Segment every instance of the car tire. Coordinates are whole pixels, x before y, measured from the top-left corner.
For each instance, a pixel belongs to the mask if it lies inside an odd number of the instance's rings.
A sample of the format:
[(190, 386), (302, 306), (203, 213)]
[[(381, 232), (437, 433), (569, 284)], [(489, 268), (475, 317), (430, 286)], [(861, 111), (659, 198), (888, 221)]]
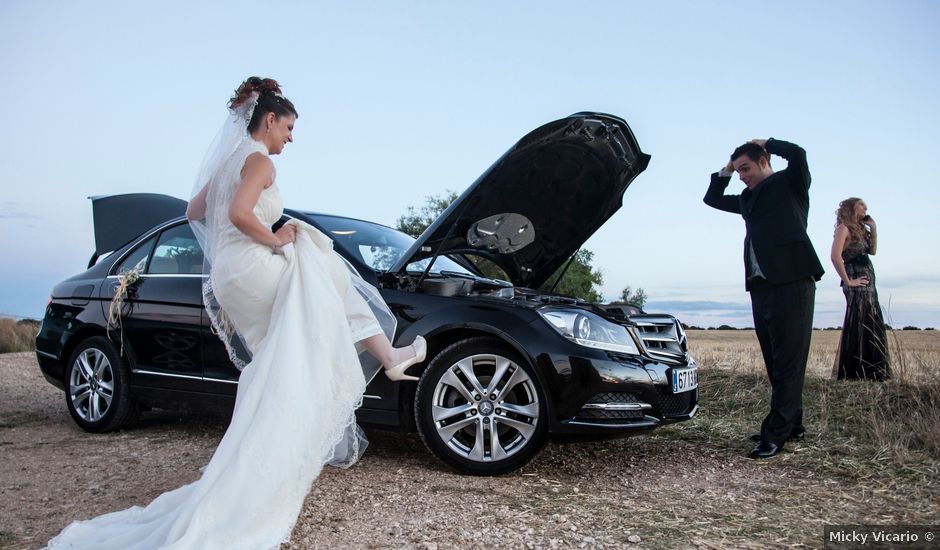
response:
[(415, 420), (420, 435), (425, 444), (439, 459), (460, 472), (473, 475), (497, 475), (512, 472), (529, 462), (544, 446), (548, 430), (547, 405), (545, 394), (532, 366), (502, 340), (489, 337), (473, 337), (456, 342), (436, 355), (422, 374), (415, 396)]
[(129, 373), (126, 365), (109, 339), (95, 336), (82, 341), (75, 350), (67, 363), (64, 383), (66, 403), (73, 420), (83, 429), (89, 432), (98, 433), (113, 431), (129, 425), (135, 420), (139, 412), (139, 407), (130, 392), (129, 381)]

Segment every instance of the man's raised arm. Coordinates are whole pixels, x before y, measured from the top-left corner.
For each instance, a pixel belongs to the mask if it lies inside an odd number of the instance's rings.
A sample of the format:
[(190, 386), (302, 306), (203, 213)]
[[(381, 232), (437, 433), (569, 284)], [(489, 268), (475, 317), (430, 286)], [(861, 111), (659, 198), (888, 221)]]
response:
[(740, 214), (740, 200), (738, 195), (725, 195), (724, 193), (730, 181), (731, 176), (734, 172), (733, 164), (729, 161), (727, 165), (717, 172), (712, 174), (710, 184), (703, 199), (704, 203), (714, 208), (728, 212)]
[(806, 156), (806, 151), (801, 147), (797, 145), (786, 141), (773, 138), (770, 138), (763, 143), (759, 143), (768, 153), (779, 156), (787, 160), (788, 164), (787, 170), (796, 175), (795, 182), (796, 180), (805, 192), (809, 190), (811, 179)]

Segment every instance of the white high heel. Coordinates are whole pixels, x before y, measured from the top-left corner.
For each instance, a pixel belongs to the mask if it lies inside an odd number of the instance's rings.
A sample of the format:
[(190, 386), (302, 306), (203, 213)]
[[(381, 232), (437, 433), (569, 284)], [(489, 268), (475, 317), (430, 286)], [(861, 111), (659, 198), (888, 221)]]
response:
[(418, 377), (405, 374), (405, 371), (411, 366), (425, 360), (427, 349), (426, 340), (421, 336), (417, 336), (411, 346), (415, 353), (415, 355), (407, 360), (392, 367), (386, 368), (384, 372), (389, 379), (393, 381), (419, 381)]

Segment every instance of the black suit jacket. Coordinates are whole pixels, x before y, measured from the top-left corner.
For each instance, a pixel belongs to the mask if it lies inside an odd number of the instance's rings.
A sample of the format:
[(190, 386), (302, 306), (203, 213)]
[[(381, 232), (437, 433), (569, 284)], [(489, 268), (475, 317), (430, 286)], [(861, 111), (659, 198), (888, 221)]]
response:
[(785, 158), (788, 162), (787, 168), (774, 173), (753, 189), (746, 189), (739, 195), (724, 194), (731, 177), (720, 177), (718, 173), (711, 174), (711, 182), (703, 200), (707, 204), (717, 209), (742, 215), (746, 225), (744, 252), (746, 287), (750, 290), (749, 280), (752, 275), (748, 258), (748, 243), (752, 244), (758, 264), (766, 280), (773, 284), (781, 284), (811, 277), (818, 281), (824, 271), (806, 231), (809, 206), (809, 190), (811, 179), (804, 150), (795, 144), (771, 138), (764, 144), (767, 152)]

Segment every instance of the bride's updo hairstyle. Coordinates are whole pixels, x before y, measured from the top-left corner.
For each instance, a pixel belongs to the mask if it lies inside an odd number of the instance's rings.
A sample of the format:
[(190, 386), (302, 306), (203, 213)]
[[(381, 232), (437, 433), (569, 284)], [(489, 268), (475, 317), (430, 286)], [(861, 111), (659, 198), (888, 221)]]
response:
[(229, 108), (233, 109), (249, 100), (252, 93), (258, 92), (258, 102), (247, 128), (249, 134), (257, 130), (266, 114), (270, 112), (275, 114), (277, 118), (288, 115), (292, 115), (296, 118), (298, 114), (292, 102), (283, 96), (279, 85), (275, 79), (252, 76), (245, 80), (238, 88), (229, 102)]

